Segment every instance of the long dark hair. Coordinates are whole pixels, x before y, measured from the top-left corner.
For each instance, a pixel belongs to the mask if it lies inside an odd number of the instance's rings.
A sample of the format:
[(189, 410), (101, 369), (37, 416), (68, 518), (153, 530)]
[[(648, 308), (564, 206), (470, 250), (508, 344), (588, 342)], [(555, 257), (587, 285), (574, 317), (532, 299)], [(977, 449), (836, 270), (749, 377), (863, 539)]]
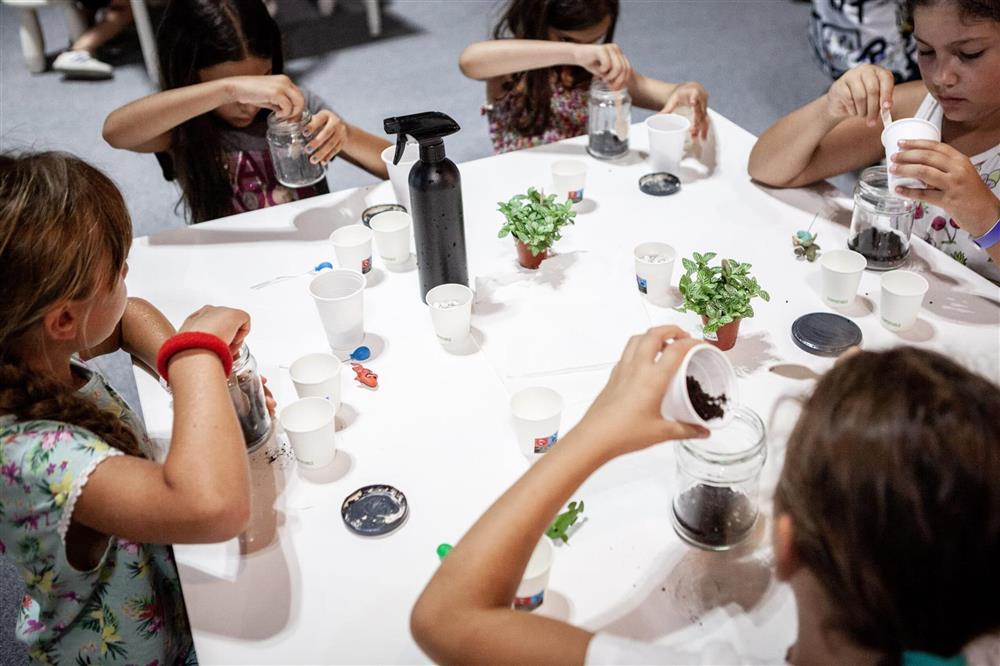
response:
[[(250, 57), (271, 58), (273, 75), (283, 73), (284, 63), (280, 30), (261, 0), (170, 0), (162, 19), (157, 36), (164, 87), (170, 89), (199, 84), (199, 70), (226, 62), (237, 62)], [(186, 122), (173, 129), (169, 156), (192, 222), (198, 222), (233, 214), (229, 195), (231, 187), (224, 171), (223, 152), (219, 137), (220, 121), (208, 112)]]
[(991, 20), (1000, 23), (1000, 3), (995, 0), (907, 0), (907, 13), (911, 18), (915, 7), (936, 5), (946, 1), (955, 3), (962, 18), (966, 20)]
[(978, 636), (1000, 628), (1000, 408), (1000, 388), (937, 353), (905, 347), (883, 352), (863, 352), (841, 363), (824, 376), (807, 402), (790, 438), (775, 498), (775, 511), (791, 515), (797, 555), (825, 589), (834, 615), (830, 625), (856, 642), (894, 658), (909, 649), (950, 657)]
[[(493, 31), (494, 39), (506, 38), (548, 40), (548, 28), (566, 31), (575, 31), (590, 28), (609, 16), (612, 18), (604, 41), (608, 43), (612, 42), (619, 11), (619, 0), (512, 0)], [(540, 134), (549, 125), (551, 118), (549, 68), (542, 68), (516, 74), (505, 85), (505, 90), (524, 85), (524, 106), (518, 111), (515, 129), (526, 135)], [(589, 83), (592, 77), (585, 71), (577, 71), (574, 77), (577, 84)]]

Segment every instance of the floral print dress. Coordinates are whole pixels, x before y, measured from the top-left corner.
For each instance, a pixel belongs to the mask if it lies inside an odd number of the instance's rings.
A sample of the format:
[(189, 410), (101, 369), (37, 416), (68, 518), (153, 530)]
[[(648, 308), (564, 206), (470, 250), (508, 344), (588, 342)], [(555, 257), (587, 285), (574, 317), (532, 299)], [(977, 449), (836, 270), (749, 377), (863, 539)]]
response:
[[(914, 215), (913, 233), (968, 267), (995, 283), (1000, 283), (1000, 268), (985, 251), (976, 244), (969, 233), (961, 229), (947, 211), (924, 202), (918, 202)], [(1000, 199), (1000, 144), (969, 159), (989, 189)], [(933, 96), (927, 95), (914, 117), (930, 121), (940, 128), (943, 118), (943, 111)]]
[[(67, 561), (65, 543), (75, 503), (93, 470), (104, 460), (122, 454), (88, 431), (60, 421), (17, 421), (13, 415), (0, 416), (0, 553), (14, 562), (27, 586), (17, 626), (17, 637), (26, 644), (32, 661), (44, 664), (115, 664), (144, 666), (197, 663), (172, 550), (169, 546), (140, 544), (110, 536), (103, 557), (92, 570), (79, 571)], [(102, 409), (113, 412), (135, 432), (145, 453), (151, 457), (152, 446), (139, 419), (99, 374), (74, 361), (74, 371), (87, 379), (80, 391)]]
[(551, 86), (550, 105), (551, 111), (550, 124), (542, 133), (532, 135), (520, 133), (514, 120), (523, 112), (525, 97), (524, 85), (520, 82), (512, 86), (505, 96), (481, 108), (482, 114), (487, 116), (493, 151), (497, 154), (546, 144), (588, 133), (589, 82), (577, 83), (566, 67), (552, 72), (549, 80)]

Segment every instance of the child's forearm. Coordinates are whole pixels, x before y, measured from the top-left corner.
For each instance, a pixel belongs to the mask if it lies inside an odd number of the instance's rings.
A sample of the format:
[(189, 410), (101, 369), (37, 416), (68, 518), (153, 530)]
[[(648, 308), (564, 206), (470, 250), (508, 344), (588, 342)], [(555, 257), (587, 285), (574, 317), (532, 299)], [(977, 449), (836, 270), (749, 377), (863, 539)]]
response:
[(139, 298), (130, 298), (121, 324), (121, 348), (143, 364), (150, 370), (155, 371), (157, 355), (162, 344), (177, 331), (163, 313), (149, 302)]
[(382, 151), (392, 144), (387, 140), (369, 133), (359, 127), (348, 124), (348, 139), (341, 153), (344, 158), (351, 163), (382, 179), (388, 179), (387, 168), (381, 157)]
[(193, 118), (233, 101), (225, 79), (221, 79), (152, 94), (118, 108), (109, 115), (104, 124), (103, 137), (112, 147), (140, 152), (152, 152), (169, 149), (170, 130)]
[(576, 64), (575, 51), (576, 44), (541, 40), (501, 39), (475, 43), (467, 47), (460, 56), (459, 65), (461, 70), (467, 77), (479, 80), (485, 80), (514, 73), (559, 65)]
[(627, 86), (634, 105), (640, 108), (657, 111), (661, 110), (666, 104), (671, 94), (677, 89), (680, 84), (662, 81), (634, 73), (632, 79)]
[(828, 113), (826, 100), (822, 96), (778, 121), (764, 132), (757, 141), (749, 157), (748, 172), (752, 178), (766, 184), (779, 187), (792, 185), (808, 168), (822, 141), (841, 121)]

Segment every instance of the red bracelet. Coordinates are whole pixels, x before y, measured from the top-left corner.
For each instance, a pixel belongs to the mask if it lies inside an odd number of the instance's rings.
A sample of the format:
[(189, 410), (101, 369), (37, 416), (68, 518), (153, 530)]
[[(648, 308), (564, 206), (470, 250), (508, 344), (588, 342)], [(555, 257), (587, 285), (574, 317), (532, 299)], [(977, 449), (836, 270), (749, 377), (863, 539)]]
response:
[(169, 382), (168, 375), (168, 364), (173, 356), (183, 351), (194, 349), (201, 349), (214, 352), (222, 363), (225, 376), (229, 376), (231, 372), (233, 363), (232, 354), (227, 344), (220, 338), (212, 334), (201, 332), (182, 332), (171, 337), (162, 344), (157, 356), (157, 371), (163, 379)]

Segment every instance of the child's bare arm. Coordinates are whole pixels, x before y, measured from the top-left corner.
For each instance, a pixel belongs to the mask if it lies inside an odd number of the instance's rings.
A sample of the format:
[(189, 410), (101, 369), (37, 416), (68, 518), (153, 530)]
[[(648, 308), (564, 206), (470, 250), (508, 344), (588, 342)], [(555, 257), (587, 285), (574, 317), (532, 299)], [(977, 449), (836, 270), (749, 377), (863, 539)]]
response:
[(164, 342), (175, 333), (174, 327), (164, 315), (149, 302), (139, 298), (130, 297), (121, 320), (110, 337), (97, 345), (80, 353), (80, 357), (85, 360), (120, 350), (128, 352), (135, 360), (140, 362), (144, 369), (155, 374), (157, 353)]
[(348, 124), (348, 137), (341, 155), (349, 162), (382, 179), (388, 179), (388, 173), (386, 165), (380, 156), (384, 149), (392, 144), (386, 139), (369, 133), (359, 127)]
[(671, 83), (644, 76), (635, 71), (628, 84), (628, 88), (634, 104), (641, 108), (668, 113), (672, 112), (679, 106), (689, 106), (692, 110), (691, 136), (707, 138), (709, 123), (707, 112), (708, 104), (708, 94), (702, 85), (695, 81), (683, 83)]

